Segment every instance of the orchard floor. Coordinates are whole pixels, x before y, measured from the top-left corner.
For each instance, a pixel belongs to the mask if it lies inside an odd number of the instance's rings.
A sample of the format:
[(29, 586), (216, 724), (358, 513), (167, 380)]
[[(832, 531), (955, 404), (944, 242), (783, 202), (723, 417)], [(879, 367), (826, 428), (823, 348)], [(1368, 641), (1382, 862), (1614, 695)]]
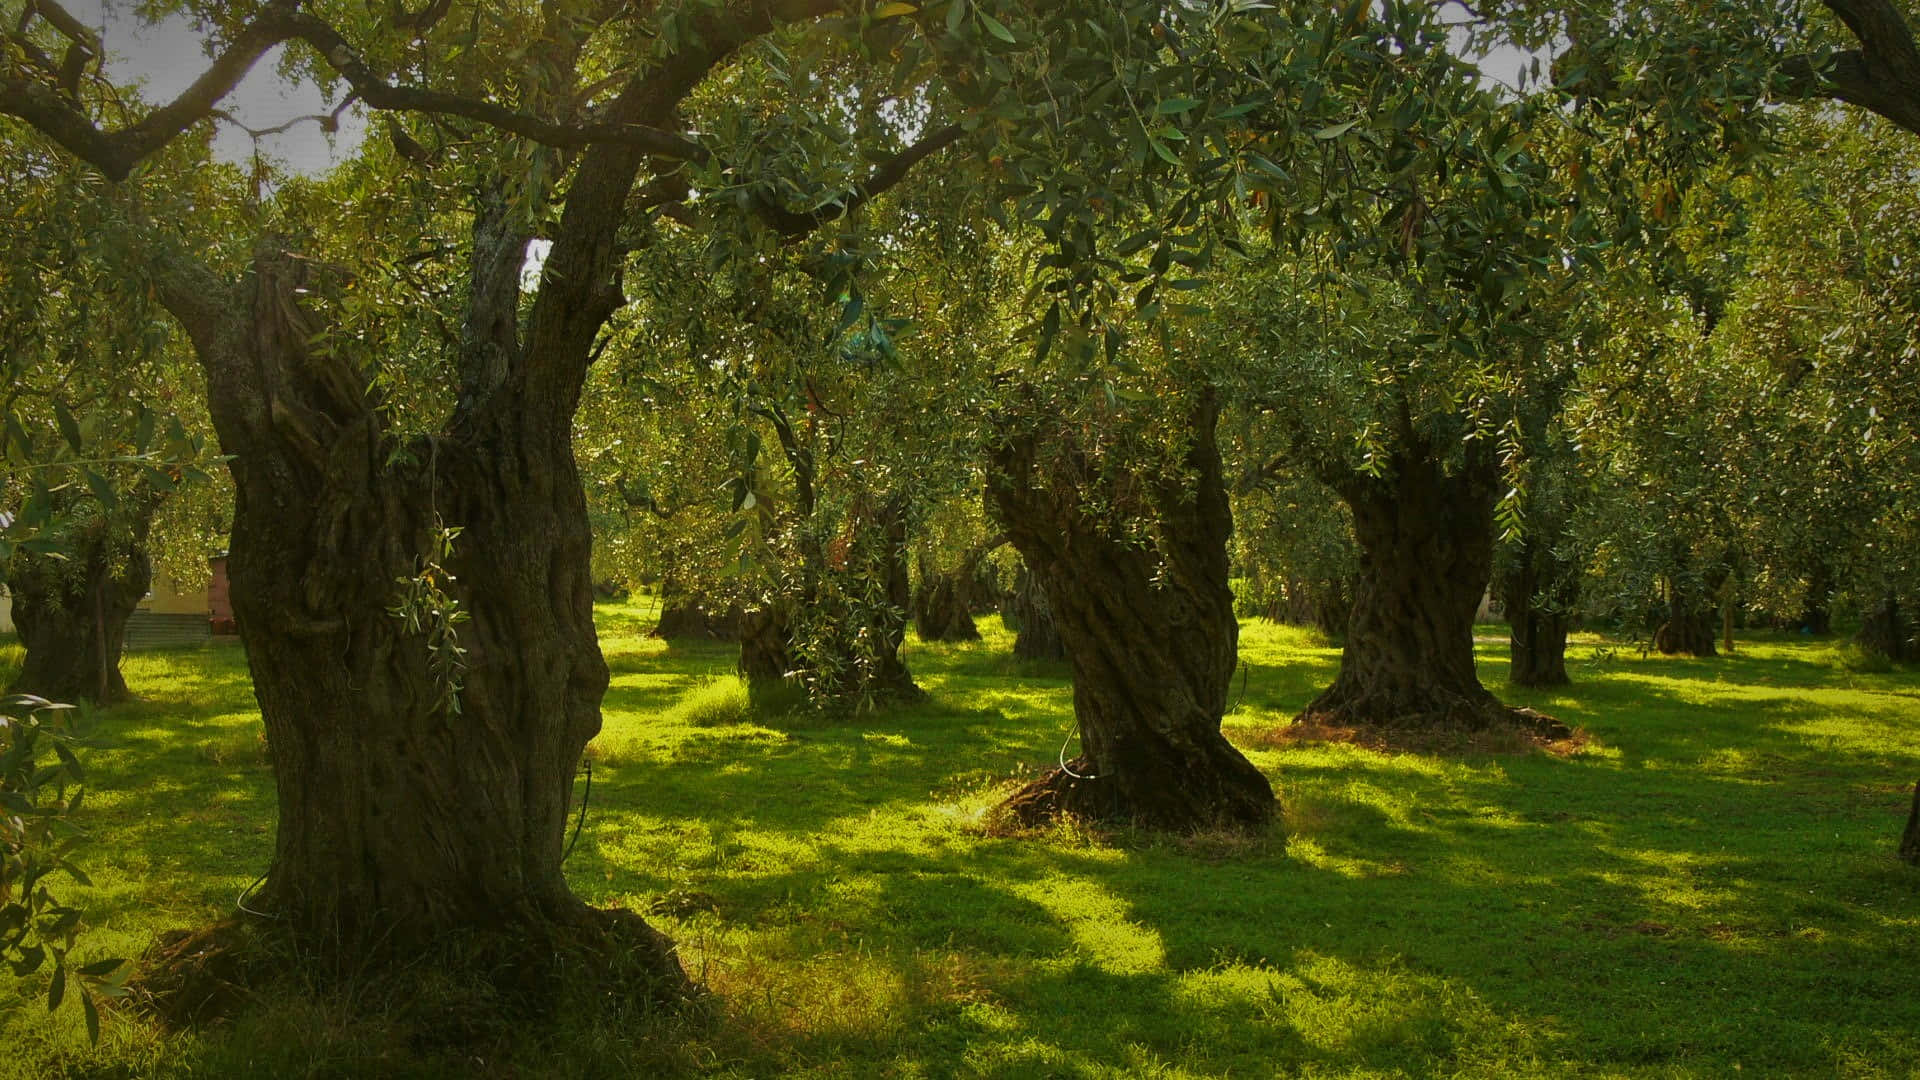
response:
[[(1920, 873), (1892, 856), (1920, 759), (1920, 673), (1851, 674), (1823, 643), (1764, 637), (1719, 660), (1676, 662), (1586, 638), (1573, 649), (1574, 688), (1540, 695), (1506, 688), (1504, 647), (1481, 642), (1482, 678), (1498, 692), (1582, 726), (1592, 740), (1574, 755), (1390, 755), (1347, 745), (1289, 745), (1272, 733), (1333, 674), (1339, 655), (1298, 631), (1249, 622), (1242, 637), (1248, 677), (1227, 731), (1274, 780), (1286, 821), (1268, 838), (1170, 840), (1072, 831), (1004, 838), (980, 829), (981, 813), (1010, 782), (1055, 759), (1071, 725), (1067, 671), (1014, 663), (996, 620), (977, 646), (913, 645), (910, 659), (929, 704), (841, 720), (757, 718), (743, 711), (727, 646), (670, 645), (644, 638), (644, 608), (603, 606), (600, 619), (613, 676), (583, 835), (567, 866), (574, 888), (592, 902), (649, 911), (714, 997), (697, 1018), (562, 1023), (457, 1055), (417, 1051), (397, 1023), (348, 1019), (338, 1005), (289, 995), (213, 1031), (170, 1035), (110, 1014), (99, 1047), (87, 1047), (76, 1008), (44, 1013), (45, 980), (0, 974), (0, 1077), (161, 1076), (1266, 1077), (1270, 1076), (1920, 1076)], [(274, 810), (260, 728), (237, 647), (132, 656), (127, 680), (145, 700), (91, 718), (111, 747), (91, 752), (85, 865), (96, 887), (68, 889), (93, 921), (83, 956), (136, 954), (160, 931), (219, 919), (267, 863)]]

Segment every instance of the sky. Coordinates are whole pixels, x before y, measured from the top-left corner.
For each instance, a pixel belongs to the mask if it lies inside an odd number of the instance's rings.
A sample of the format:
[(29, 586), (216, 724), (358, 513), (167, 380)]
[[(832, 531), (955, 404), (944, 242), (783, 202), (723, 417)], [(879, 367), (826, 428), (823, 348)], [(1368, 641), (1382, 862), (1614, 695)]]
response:
[[(107, 53), (105, 72), (116, 84), (143, 79), (145, 99), (156, 104), (172, 100), (209, 65), (201, 34), (186, 20), (175, 16), (157, 24), (147, 24), (134, 15), (130, 0), (69, 0), (66, 9), (100, 33)], [(279, 48), (255, 65), (245, 80), (222, 103), (244, 126), (257, 130), (273, 127), (299, 116), (330, 113), (338, 98), (330, 102), (312, 82), (291, 83), (278, 73)], [(341, 131), (330, 139), (314, 121), (304, 121), (285, 133), (260, 139), (257, 150), (293, 171), (306, 174), (320, 173), (351, 156), (364, 134), (364, 117), (356, 107), (341, 117)], [(234, 124), (219, 122), (216, 129), (215, 154), (229, 162), (248, 162), (256, 150), (255, 140)]]
[[(156, 104), (171, 100), (204, 71), (209, 61), (200, 35), (187, 20), (176, 16), (152, 25), (134, 16), (132, 0), (69, 0), (66, 9), (100, 33), (108, 53), (106, 72), (115, 83), (144, 80), (146, 99)], [(315, 121), (303, 121), (284, 133), (255, 140), (236, 125), (218, 122), (214, 153), (222, 160), (243, 164), (257, 151), (296, 173), (316, 175), (353, 155), (365, 133), (365, 112), (356, 106), (342, 116), (339, 132), (329, 138)], [(222, 104), (246, 127), (258, 130), (278, 126), (296, 117), (330, 113), (338, 98), (329, 101), (311, 81), (289, 82), (278, 71), (280, 49), (275, 49), (255, 65), (248, 76)], [(1514, 87), (1529, 56), (1514, 49), (1498, 49), (1479, 60), (1486, 79)]]

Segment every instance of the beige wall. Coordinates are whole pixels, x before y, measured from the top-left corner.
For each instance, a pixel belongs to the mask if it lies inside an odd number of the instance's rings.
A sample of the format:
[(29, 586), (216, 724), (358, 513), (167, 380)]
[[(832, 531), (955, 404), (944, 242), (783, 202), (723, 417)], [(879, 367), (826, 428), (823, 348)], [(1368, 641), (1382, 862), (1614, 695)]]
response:
[(208, 596), (204, 588), (188, 590), (164, 575), (156, 575), (149, 594), (139, 605), (139, 609), (161, 614), (206, 614), (209, 610)]

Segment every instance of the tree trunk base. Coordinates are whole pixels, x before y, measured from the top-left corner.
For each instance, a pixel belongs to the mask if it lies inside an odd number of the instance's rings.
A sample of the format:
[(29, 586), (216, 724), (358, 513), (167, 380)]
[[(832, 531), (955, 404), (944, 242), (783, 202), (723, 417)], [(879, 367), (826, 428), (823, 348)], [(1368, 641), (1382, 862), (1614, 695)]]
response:
[(1490, 693), (1432, 690), (1421, 694), (1370, 692), (1344, 687), (1338, 681), (1295, 716), (1293, 723), (1325, 728), (1369, 728), (1469, 735), (1510, 730), (1533, 742), (1557, 742), (1574, 737), (1573, 729), (1559, 719), (1529, 708), (1507, 706)]
[(923, 574), (922, 586), (915, 598), (914, 621), (921, 640), (946, 642), (979, 641), (981, 637), (971, 613), (967, 580), (958, 573)]
[(1001, 802), (996, 810), (1021, 828), (1037, 828), (1068, 818), (1101, 825), (1128, 826), (1185, 834), (1214, 830), (1258, 830), (1268, 828), (1276, 817), (1272, 788), (1262, 774), (1222, 740), (1223, 753), (1209, 754), (1204, 761), (1181, 761), (1178, 777), (1169, 776), (1165, 783), (1124, 789), (1109, 778), (1104, 780), (1095, 774), (1093, 762), (1083, 756), (1028, 783)]
[(1718, 657), (1713, 627), (1710, 619), (1703, 614), (1689, 617), (1676, 617), (1661, 625), (1653, 635), (1653, 647), (1664, 655), (1688, 655), (1701, 658)]
[(1495, 697), (1476, 684), (1470, 689), (1424, 688), (1374, 688), (1337, 678), (1335, 683), (1306, 706), (1296, 717), (1294, 722), (1339, 727), (1415, 728), (1480, 731), (1506, 722), (1509, 709)]
[(683, 971), (671, 941), (633, 912), (582, 906), (558, 919), (530, 916), (495, 926), (449, 932), (417, 948), (348, 954), (300, 938), (269, 921), (239, 915), (199, 930), (169, 931), (143, 956), (130, 986), (134, 1006), (174, 1031), (222, 1022), (292, 992), (324, 994), (372, 1018), (397, 1022), (411, 1032), (415, 1049), (485, 1044), (566, 1010), (598, 1003), (669, 1009), (696, 999), (702, 993)]

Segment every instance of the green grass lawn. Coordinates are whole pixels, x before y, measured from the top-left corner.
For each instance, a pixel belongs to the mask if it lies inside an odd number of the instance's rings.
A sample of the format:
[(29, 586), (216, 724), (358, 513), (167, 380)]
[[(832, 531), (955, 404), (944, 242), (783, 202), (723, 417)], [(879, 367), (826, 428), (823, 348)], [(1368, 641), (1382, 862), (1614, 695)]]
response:
[[(1920, 774), (1920, 675), (1848, 673), (1821, 644), (1765, 637), (1720, 660), (1671, 661), (1585, 639), (1573, 649), (1574, 688), (1544, 695), (1505, 688), (1505, 644), (1482, 639), (1482, 676), (1499, 693), (1582, 726), (1593, 740), (1573, 756), (1384, 754), (1348, 745), (1289, 745), (1272, 734), (1334, 671), (1339, 655), (1298, 631), (1250, 622), (1242, 639), (1248, 675), (1228, 732), (1274, 780), (1286, 821), (1271, 837), (989, 836), (980, 815), (1011, 781), (1053, 760), (1072, 723), (1065, 669), (1016, 664), (994, 619), (981, 645), (913, 645), (909, 659), (931, 703), (839, 721), (753, 717), (731, 679), (732, 649), (646, 640), (642, 609), (607, 605), (600, 621), (612, 674), (585, 831), (567, 867), (575, 889), (593, 903), (648, 910), (715, 998), (700, 1019), (530, 1032), (481, 1056), (429, 1057), (320, 1001), (272, 1002), (232, 1028), (172, 1036), (111, 1016), (100, 1048), (87, 1048), (76, 1009), (44, 1019), (41, 982), (0, 974), (0, 1076), (385, 1075), (833, 1077), (1920, 1076), (1920, 874), (1892, 856), (1911, 784)], [(237, 648), (131, 656), (126, 677), (144, 700), (91, 718), (112, 748), (92, 752), (84, 861), (97, 887), (70, 890), (91, 913), (87, 955), (135, 954), (159, 931), (214, 921), (267, 865), (274, 807), (258, 720)]]

